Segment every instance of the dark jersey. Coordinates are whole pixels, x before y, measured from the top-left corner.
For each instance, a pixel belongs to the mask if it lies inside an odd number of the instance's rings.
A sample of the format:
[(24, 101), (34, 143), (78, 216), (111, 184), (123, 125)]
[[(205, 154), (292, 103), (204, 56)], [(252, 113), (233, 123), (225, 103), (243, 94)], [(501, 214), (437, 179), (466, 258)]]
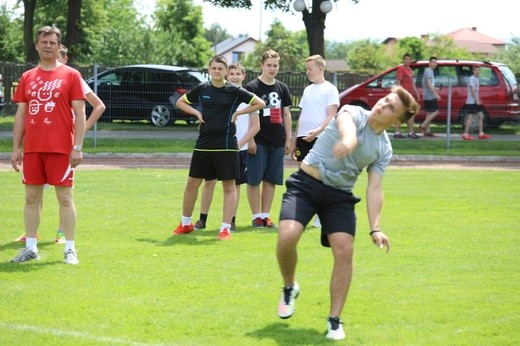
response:
[(254, 94), (232, 83), (226, 81), (225, 85), (219, 88), (214, 86), (209, 82), (202, 83), (191, 90), (185, 96), (189, 103), (197, 103), (202, 114), (203, 119), (205, 122), (200, 125), (198, 138), (195, 146), (195, 150), (234, 150), (238, 151), (235, 123), (231, 122), (232, 115), (241, 103), (250, 104), (254, 98)]
[(265, 145), (277, 147), (284, 147), (286, 138), (283, 120), (283, 108), (293, 106), (289, 89), (285, 83), (275, 80), (275, 85), (268, 85), (262, 82), (259, 77), (246, 84), (245, 88), (260, 97), (265, 103), (266, 107), (260, 111), (260, 130), (254, 139), (257, 142)]

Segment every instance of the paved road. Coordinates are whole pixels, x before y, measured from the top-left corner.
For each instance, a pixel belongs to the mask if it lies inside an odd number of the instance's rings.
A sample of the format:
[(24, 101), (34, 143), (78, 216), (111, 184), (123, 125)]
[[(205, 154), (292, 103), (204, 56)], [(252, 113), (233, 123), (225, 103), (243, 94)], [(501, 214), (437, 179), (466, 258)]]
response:
[[(87, 133), (87, 138), (92, 138), (96, 135), (98, 139), (109, 138), (127, 138), (150, 139), (158, 138), (165, 139), (197, 139), (198, 133), (195, 129), (192, 131), (180, 131), (174, 129), (170, 131), (155, 131), (151, 130), (147, 131), (98, 131), (95, 133), (92, 130)], [(520, 141), (520, 135), (494, 135), (489, 141)], [(425, 138), (424, 140), (442, 140), (446, 141), (446, 134), (442, 133), (434, 137)], [(12, 132), (8, 131), (0, 131), (0, 138), (9, 138), (12, 136)], [(450, 140), (458, 141), (462, 140), (460, 134), (450, 134)], [(391, 134), (390, 133), (390, 138), (394, 140)], [(401, 140), (412, 140), (410, 139), (398, 139)]]

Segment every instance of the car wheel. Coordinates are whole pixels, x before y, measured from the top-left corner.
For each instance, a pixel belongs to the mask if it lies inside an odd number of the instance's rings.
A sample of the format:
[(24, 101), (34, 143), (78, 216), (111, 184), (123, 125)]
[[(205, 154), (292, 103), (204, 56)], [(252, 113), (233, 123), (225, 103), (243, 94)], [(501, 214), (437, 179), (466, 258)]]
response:
[(167, 106), (161, 105), (157, 105), (152, 109), (151, 116), (151, 120), (152, 124), (159, 127), (163, 127), (169, 124), (171, 119), (171, 113)]

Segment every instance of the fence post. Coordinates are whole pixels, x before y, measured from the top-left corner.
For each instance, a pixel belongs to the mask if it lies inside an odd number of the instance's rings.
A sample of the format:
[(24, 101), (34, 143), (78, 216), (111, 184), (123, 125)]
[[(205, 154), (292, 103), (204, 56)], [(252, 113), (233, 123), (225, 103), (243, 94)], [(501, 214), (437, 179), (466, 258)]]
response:
[[(98, 67), (97, 63), (93, 65), (94, 83), (94, 87), (93, 91), (97, 96), (97, 81)], [(97, 120), (94, 124), (93, 131), (93, 146), (96, 147), (97, 145)]]
[(448, 80), (448, 100), (447, 109), (446, 130), (446, 149), (449, 150), (450, 148), (451, 126), (451, 107), (452, 87), (452, 77), (450, 76)]

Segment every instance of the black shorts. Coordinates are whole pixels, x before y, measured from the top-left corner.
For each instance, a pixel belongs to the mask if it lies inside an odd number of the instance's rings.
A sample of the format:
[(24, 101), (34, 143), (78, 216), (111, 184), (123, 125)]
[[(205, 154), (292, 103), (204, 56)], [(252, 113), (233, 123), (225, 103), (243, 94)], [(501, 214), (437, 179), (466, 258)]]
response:
[(300, 169), (289, 177), (286, 181), (286, 185), (287, 189), (283, 196), (282, 204), (279, 221), (286, 220), (294, 220), (306, 226), (315, 214), (318, 214), (322, 226), (321, 231), (321, 244), (326, 247), (330, 247), (327, 235), (332, 233), (341, 232), (347, 233), (355, 237), (356, 225), (355, 205), (361, 200), (350, 192), (328, 186), (310, 176)]
[(207, 180), (235, 180), (240, 177), (239, 166), (239, 156), (238, 151), (204, 151), (194, 150), (190, 165), (189, 176), (195, 178), (199, 178)]
[(434, 99), (430, 100), (424, 100), (424, 110), (428, 113), (432, 113), (438, 110), (438, 104), (437, 99)]
[(297, 137), (296, 142), (296, 158), (298, 162), (301, 162), (309, 152), (312, 148), (317, 139), (316, 137), (312, 142), (308, 142), (304, 140), (303, 141), (303, 137)]
[(468, 114), (475, 114), (481, 112), (482, 112), (482, 106), (477, 104), (465, 104), (464, 109), (467, 115)]

